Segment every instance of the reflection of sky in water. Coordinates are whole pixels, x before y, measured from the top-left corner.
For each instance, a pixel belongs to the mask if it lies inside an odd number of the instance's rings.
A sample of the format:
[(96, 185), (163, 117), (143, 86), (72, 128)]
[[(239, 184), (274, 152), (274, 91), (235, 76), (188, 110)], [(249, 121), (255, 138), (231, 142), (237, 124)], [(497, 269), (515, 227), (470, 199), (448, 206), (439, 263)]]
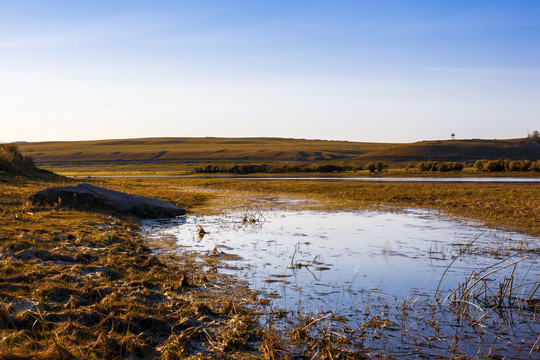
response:
[[(525, 240), (527, 248), (538, 249), (540, 239), (519, 234), (493, 230), (484, 230), (467, 223), (447, 220), (428, 212), (410, 211), (403, 213), (363, 212), (338, 212), (279, 211), (263, 213), (266, 221), (253, 224), (242, 224), (243, 212), (217, 216), (189, 217), (160, 224), (149, 222), (145, 223), (154, 235), (170, 234), (176, 237), (180, 246), (193, 250), (212, 251), (217, 245), (222, 251), (242, 256), (241, 260), (229, 261), (228, 265), (243, 269), (228, 271), (249, 281), (255, 287), (280, 296), (273, 302), (278, 306), (296, 309), (299, 302), (304, 310), (338, 310), (345, 313), (376, 290), (380, 294), (400, 298), (416, 294), (432, 295), (446, 267), (464, 247), (455, 244), (465, 244), (482, 234), (474, 245), (474, 254), (464, 253), (452, 266), (444, 278), (442, 289), (452, 289), (474, 270), (480, 270), (499, 261), (488, 250), (504, 251), (503, 257), (507, 257), (509, 248), (517, 247)], [(317, 257), (316, 262), (307, 267), (291, 268), (291, 260), (296, 248), (294, 262), (308, 263)], [(539, 263), (533, 263), (528, 276), (534, 281), (540, 270)], [(537, 254), (522, 255), (511, 252), (513, 261), (525, 256), (536, 262)], [(198, 225), (210, 233), (201, 240), (197, 236)], [(528, 260), (518, 265), (522, 272), (526, 271), (532, 262)], [(491, 277), (502, 278), (508, 271)]]

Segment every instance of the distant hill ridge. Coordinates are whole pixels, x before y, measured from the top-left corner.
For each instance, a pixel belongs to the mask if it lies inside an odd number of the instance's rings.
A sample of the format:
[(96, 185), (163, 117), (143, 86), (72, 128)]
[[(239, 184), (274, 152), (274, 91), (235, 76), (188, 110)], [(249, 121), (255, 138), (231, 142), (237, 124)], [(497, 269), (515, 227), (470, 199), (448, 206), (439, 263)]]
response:
[(345, 159), (353, 159), (373, 151), (382, 150), (396, 144), (354, 142), (274, 138), (149, 138), (145, 139), (111, 140), (64, 142), (41, 142), (21, 144), (20, 148), (27, 155), (31, 155), (37, 163), (109, 162), (188, 161), (198, 162), (205, 161), (314, 161)]
[(153, 138), (60, 142), (34, 142), (17, 144), (23, 154), (32, 156), (37, 164), (111, 163), (120, 162), (184, 162), (249, 161), (256, 162), (293, 161), (308, 162), (312, 161), (355, 160), (363, 161), (378, 160), (407, 161), (465, 161), (472, 162), (479, 159), (504, 159), (540, 161), (540, 143), (525, 139), (487, 140), (476, 139), (468, 140), (454, 140), (424, 141), (406, 144), (337, 141), (273, 138), (210, 138)]
[(398, 145), (378, 151), (371, 152), (365, 156), (371, 159), (402, 160), (408, 160), (423, 161), (427, 160), (460, 161), (464, 161), (471, 162), (482, 159), (497, 159), (528, 160), (535, 161), (540, 159), (540, 143), (525, 139), (489, 140), (473, 139), (471, 140), (455, 140), (433, 141), (425, 141), (409, 144)]

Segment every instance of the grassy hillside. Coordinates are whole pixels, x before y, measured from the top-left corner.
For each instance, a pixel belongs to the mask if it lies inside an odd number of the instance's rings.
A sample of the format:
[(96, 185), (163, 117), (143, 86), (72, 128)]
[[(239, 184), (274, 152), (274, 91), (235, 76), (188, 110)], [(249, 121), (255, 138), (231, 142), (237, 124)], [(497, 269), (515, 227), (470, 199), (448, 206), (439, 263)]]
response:
[(17, 145), (15, 144), (8, 144), (0, 143), (0, 182), (12, 182), (18, 178), (23, 178), (35, 180), (61, 180), (63, 177), (57, 175), (51, 172), (35, 167), (31, 156), (21, 154)]
[(391, 162), (396, 167), (405, 166), (407, 162), (424, 161), (446, 161), (473, 162), (479, 159), (495, 159), (530, 160), (535, 161), (540, 159), (540, 143), (527, 139), (493, 140), (463, 140), (425, 141), (408, 144), (374, 143), (275, 138), (145, 138), (139, 139), (62, 142), (43, 142), (18, 144), (24, 156), (31, 156), (37, 165), (56, 171), (71, 173), (122, 173), (126, 174), (144, 172), (176, 173), (180, 172), (191, 173), (201, 164), (252, 164), (256, 163), (307, 164), (328, 164), (351, 165), (356, 168), (373, 161)]
[(150, 138), (146, 139), (111, 140), (67, 142), (50, 142), (24, 143), (19, 146), (24, 154), (32, 156), (37, 163), (61, 164), (65, 163), (96, 162), (121, 162), (144, 161), (161, 162), (180, 161), (184, 162), (219, 161), (223, 160), (230, 161), (314, 161), (344, 159), (354, 159), (361, 155), (391, 147), (396, 144), (372, 143), (274, 138)]
[(410, 144), (403, 144), (371, 152), (360, 157), (372, 160), (417, 161), (424, 161), (428, 160), (439, 161), (466, 161), (470, 162), (481, 159), (497, 159), (528, 160), (535, 161), (540, 159), (540, 143), (524, 139), (494, 140), (486, 140), (475, 139), (471, 140), (424, 141)]

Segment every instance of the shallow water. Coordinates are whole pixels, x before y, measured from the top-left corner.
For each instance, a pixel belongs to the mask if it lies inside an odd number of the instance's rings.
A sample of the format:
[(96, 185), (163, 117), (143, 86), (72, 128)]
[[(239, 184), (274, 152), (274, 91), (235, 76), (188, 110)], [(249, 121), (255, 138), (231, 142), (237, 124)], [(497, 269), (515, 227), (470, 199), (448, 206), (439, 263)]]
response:
[[(161, 224), (147, 222), (154, 234), (174, 235), (182, 248), (200, 251), (213, 251), (216, 247), (223, 252), (239, 255), (242, 259), (228, 262), (231, 272), (249, 281), (252, 286), (280, 296), (279, 304), (289, 309), (301, 301), (304, 307), (329, 310), (343, 310), (355, 306), (353, 296), (374, 291), (400, 298), (413, 294), (428, 295), (433, 294), (445, 269), (464, 246), (478, 237), (472, 250), (462, 254), (445, 275), (441, 287), (451, 290), (474, 270), (479, 271), (512, 254), (511, 261), (519, 259), (519, 254), (511, 249), (526, 248), (539, 249), (540, 239), (521, 234), (480, 228), (473, 224), (442, 219), (433, 213), (411, 210), (403, 213), (369, 212), (340, 212), (276, 211), (248, 215), (256, 219), (256, 223), (242, 222), (245, 213), (232, 213), (227, 215), (191, 217)], [(521, 263), (519, 268), (533, 267), (530, 276), (533, 282), (540, 271), (540, 265), (536, 261), (539, 255), (528, 253), (529, 258)], [(197, 232), (200, 225), (209, 233), (200, 239)], [(296, 263), (307, 264), (315, 259), (312, 264), (298, 268)]]
[[(520, 259), (525, 259), (515, 265), (488, 276), (493, 285), (513, 272), (517, 285), (515, 291), (519, 298), (526, 298), (537, 283), (540, 272), (539, 250), (540, 239), (518, 233), (481, 228), (477, 224), (445, 219), (432, 212), (416, 210), (402, 212), (383, 212), (367, 211), (345, 212), (279, 211), (249, 214), (237, 212), (216, 216), (195, 216), (165, 221), (148, 221), (143, 225), (151, 236), (174, 236), (180, 248), (205, 252), (217, 251), (237, 255), (240, 259), (228, 261), (222, 271), (245, 279), (251, 286), (264, 292), (265, 296), (272, 297), (272, 306), (290, 311), (326, 314), (330, 312), (358, 320), (359, 314), (369, 315), (366, 307), (379, 307), (381, 312), (390, 303), (433, 298), (438, 286), (443, 299), (474, 271), (479, 272), (491, 266), (490, 271)], [(539, 329), (536, 321), (522, 328), (516, 327), (507, 341), (514, 341), (519, 337)], [(198, 235), (198, 228), (202, 226), (207, 233), (202, 239)], [(246, 215), (256, 222), (241, 222)]]
[[(461, 177), (376, 177), (251, 177), (247, 176), (243, 177), (239, 176), (204, 176), (182, 175), (92, 175), (91, 177), (102, 178), (196, 178), (248, 180), (257, 181), (288, 180), (295, 181), (334, 181), (357, 182), (486, 182), (490, 183), (525, 182), (531, 182), (535, 183), (540, 182), (540, 177), (469, 177), (465, 176)], [(90, 177), (86, 175), (75, 175), (74, 178), (83, 177)]]

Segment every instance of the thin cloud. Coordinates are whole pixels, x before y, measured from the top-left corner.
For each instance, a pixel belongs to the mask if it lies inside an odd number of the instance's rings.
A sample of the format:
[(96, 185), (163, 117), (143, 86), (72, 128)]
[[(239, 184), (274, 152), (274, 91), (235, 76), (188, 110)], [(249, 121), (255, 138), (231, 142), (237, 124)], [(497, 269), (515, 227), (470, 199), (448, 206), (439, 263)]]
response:
[(129, 38), (135, 38), (140, 35), (158, 28), (161, 26), (157, 19), (150, 16), (134, 15), (121, 14), (123, 15), (117, 15), (109, 16), (84, 22), (78, 21), (77, 22), (69, 21), (50, 25), (45, 31), (36, 27), (33, 33), (17, 36), (0, 38), (0, 48), (27, 48), (38, 47), (59, 46), (75, 44), (79, 44), (92, 41), (108, 41)]
[(453, 67), (438, 66), (436, 67), (428, 67), (427, 69), (431, 71), (446, 73), (457, 74), (470, 75), (474, 74), (479, 75), (509, 75), (532, 76), (540, 76), (540, 68), (529, 68), (507, 67)]

